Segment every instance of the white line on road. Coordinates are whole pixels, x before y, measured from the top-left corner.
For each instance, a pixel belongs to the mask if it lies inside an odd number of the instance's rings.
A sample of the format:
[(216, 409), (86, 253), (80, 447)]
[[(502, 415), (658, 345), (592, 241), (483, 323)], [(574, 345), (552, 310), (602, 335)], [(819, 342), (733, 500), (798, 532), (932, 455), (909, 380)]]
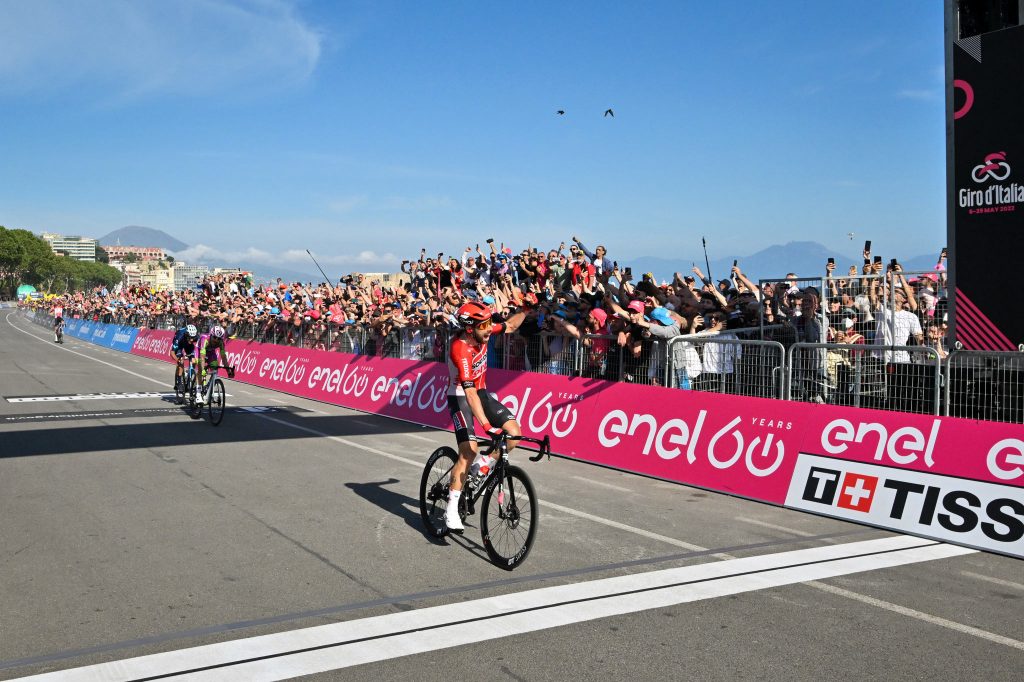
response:
[[(515, 593), (189, 648), (39, 675), (24, 679), (68, 682), (184, 676), (191, 680), (279, 680), (528, 633), (583, 622), (786, 585), (962, 555), (973, 550), (904, 536), (792, 551), (541, 588)], [(1014, 646), (1015, 640), (1004, 638), (1000, 643)]]
[(817, 534), (793, 529), (783, 526), (744, 517), (733, 517), (738, 521), (785, 532), (802, 537), (811, 537)]
[(635, 492), (628, 488), (604, 482), (581, 476), (574, 475), (572, 478), (588, 483), (599, 486), (623, 492), (630, 493)]
[[(830, 593), (923, 621), (927, 623), (980, 638), (1017, 649), (1024, 650), (1024, 641), (1017, 640), (960, 623), (918, 611), (872, 597), (815, 581), (811, 585), (817, 588)], [(963, 553), (969, 553), (966, 549)]]
[(980, 574), (968, 571), (961, 571), (962, 575), (1013, 589), (1024, 591), (1024, 584), (1014, 582)]
[(423, 436), (417, 434), (409, 433), (404, 433), (400, 435), (402, 435), (411, 438), (430, 443), (436, 443), (437, 441), (433, 439)]

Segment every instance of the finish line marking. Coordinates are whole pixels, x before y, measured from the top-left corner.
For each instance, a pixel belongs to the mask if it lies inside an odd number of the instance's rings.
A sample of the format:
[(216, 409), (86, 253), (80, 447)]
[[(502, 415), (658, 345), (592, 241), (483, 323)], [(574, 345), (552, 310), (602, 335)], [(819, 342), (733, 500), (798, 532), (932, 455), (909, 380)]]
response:
[[(551, 587), (224, 642), (37, 675), (22, 679), (70, 682), (186, 678), (190, 680), (281, 680), (584, 622), (724, 596), (974, 553), (971, 549), (905, 536), (749, 557)], [(1021, 643), (1004, 638), (1009, 646)]]
[(38, 396), (6, 397), (5, 400), (9, 403), (58, 402), (69, 401), (103, 400), (124, 399), (174, 398), (175, 393), (151, 392), (121, 392), (119, 393), (99, 393), (51, 396)]

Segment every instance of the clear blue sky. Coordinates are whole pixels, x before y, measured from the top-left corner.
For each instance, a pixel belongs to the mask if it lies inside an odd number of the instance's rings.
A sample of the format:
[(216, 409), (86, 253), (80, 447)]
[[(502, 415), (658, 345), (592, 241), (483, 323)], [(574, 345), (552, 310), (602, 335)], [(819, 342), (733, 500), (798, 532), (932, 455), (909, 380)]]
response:
[(619, 257), (692, 255), (704, 234), (719, 253), (747, 254), (774, 243), (811, 239), (852, 254), (869, 237), (878, 251), (906, 257), (936, 251), (945, 242), (942, 2), (920, 0), (764, 2), (357, 2), (266, 0), (3, 0), (0, 14), (0, 225), (96, 236), (129, 224), (150, 226), (229, 256), (244, 252), (258, 260), (288, 262), (309, 248), (331, 265), (370, 265), (426, 247), (453, 251), (491, 236), (547, 246), (576, 233)]

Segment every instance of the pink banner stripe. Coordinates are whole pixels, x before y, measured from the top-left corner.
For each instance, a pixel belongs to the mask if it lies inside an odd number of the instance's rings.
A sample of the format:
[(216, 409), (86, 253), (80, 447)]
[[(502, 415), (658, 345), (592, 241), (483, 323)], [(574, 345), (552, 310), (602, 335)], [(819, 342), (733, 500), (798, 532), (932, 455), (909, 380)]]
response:
[(986, 322), (986, 318), (977, 310), (966, 304), (961, 304), (958, 309), (958, 315), (967, 321), (975, 330), (979, 334), (989, 341), (992, 349), (1008, 349), (990, 324)]
[(957, 305), (962, 304), (977, 316), (981, 324), (990, 331), (997, 341), (997, 345), (1003, 349), (1008, 350), (1015, 350), (1015, 346), (981, 310), (965, 295), (958, 288), (957, 293)]
[(963, 345), (966, 350), (992, 350), (989, 346), (977, 340), (969, 327), (965, 324), (957, 324), (957, 338)]
[(1001, 341), (998, 335), (998, 331), (972, 303), (967, 297), (959, 298), (958, 296), (957, 303), (957, 320), (959, 324), (961, 318), (967, 322), (969, 327), (972, 328), (976, 335), (988, 341), (993, 348), (997, 348), (1001, 346)]
[(973, 337), (971, 349), (978, 350), (994, 350), (998, 349), (998, 343), (978, 322), (975, 316), (974, 316), (965, 305), (958, 311), (957, 326), (957, 335), (960, 336), (961, 332), (967, 332)]
[(1005, 350), (998, 341), (977, 319), (974, 315), (970, 313), (967, 307), (962, 307), (959, 312), (958, 317), (958, 322), (962, 321), (967, 329), (973, 333), (980, 342), (981, 349), (986, 350)]

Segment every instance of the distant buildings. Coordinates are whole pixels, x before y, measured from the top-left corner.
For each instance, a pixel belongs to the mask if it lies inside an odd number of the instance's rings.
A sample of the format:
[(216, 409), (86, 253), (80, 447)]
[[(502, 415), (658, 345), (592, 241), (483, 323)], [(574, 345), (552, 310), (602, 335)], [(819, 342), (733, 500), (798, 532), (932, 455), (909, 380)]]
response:
[(54, 233), (44, 232), (41, 236), (50, 246), (54, 253), (67, 256), (82, 261), (96, 261), (96, 256), (98, 243), (98, 239), (78, 236), (67, 236)]
[(127, 246), (117, 245), (103, 245), (102, 247), (107, 253), (111, 261), (123, 261), (131, 254), (135, 256), (138, 261), (145, 261), (162, 260), (166, 258), (166, 253), (162, 248), (156, 247)]
[(204, 276), (210, 273), (210, 267), (203, 265), (188, 265), (184, 263), (176, 263), (173, 267), (173, 290), (180, 291), (194, 288), (197, 284), (201, 282)]

